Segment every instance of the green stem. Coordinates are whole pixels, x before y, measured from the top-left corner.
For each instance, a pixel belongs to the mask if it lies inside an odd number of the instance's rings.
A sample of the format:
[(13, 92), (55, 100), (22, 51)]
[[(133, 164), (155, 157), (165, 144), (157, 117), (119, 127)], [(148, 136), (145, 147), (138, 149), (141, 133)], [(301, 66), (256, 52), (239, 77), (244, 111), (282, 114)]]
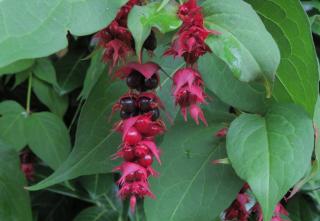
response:
[(28, 79), (28, 84), (27, 95), (26, 108), (27, 114), (30, 114), (30, 106), (31, 100), (32, 84), (32, 74), (30, 71)]
[(179, 0), (179, 2), (182, 6), (183, 2), (182, 0)]

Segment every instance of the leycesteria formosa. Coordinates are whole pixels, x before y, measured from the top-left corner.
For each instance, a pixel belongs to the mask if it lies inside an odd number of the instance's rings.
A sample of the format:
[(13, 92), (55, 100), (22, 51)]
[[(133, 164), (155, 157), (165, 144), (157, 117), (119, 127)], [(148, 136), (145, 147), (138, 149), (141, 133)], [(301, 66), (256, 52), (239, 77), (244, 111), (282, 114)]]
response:
[(173, 75), (173, 95), (175, 100), (175, 104), (180, 106), (182, 114), (187, 121), (187, 110), (189, 109), (190, 114), (197, 124), (199, 124), (199, 118), (205, 124), (207, 124), (203, 113), (199, 105), (206, 103), (206, 98), (207, 96), (204, 91), (204, 84), (201, 75), (196, 69), (196, 62), (199, 57), (210, 51), (209, 47), (206, 45), (205, 41), (208, 36), (212, 34), (219, 34), (219, 32), (207, 30), (204, 26), (204, 19), (201, 11), (201, 7), (198, 6), (196, 0), (190, 0), (180, 6), (178, 12), (178, 16), (183, 22), (182, 26), (173, 40), (170, 48), (165, 53), (165, 55), (172, 55), (175, 57), (183, 57), (188, 67), (180, 69)]
[[(115, 168), (114, 171), (119, 171), (121, 176), (118, 182), (119, 188), (119, 196), (123, 199), (129, 199), (131, 211), (133, 212), (138, 199), (142, 199), (146, 196), (154, 198), (149, 186), (148, 179), (151, 176), (157, 176), (158, 174), (152, 167), (154, 158), (161, 164), (160, 152), (155, 143), (155, 137), (162, 134), (166, 131), (166, 127), (164, 123), (160, 118), (160, 110), (164, 110), (164, 106), (155, 91), (159, 84), (160, 79), (159, 74), (161, 68), (158, 64), (151, 62), (142, 63), (138, 54), (139, 62), (131, 62), (124, 65), (114, 72), (114, 77), (118, 78), (126, 82), (130, 91), (125, 94), (113, 105), (112, 114), (119, 110), (121, 120), (115, 124), (114, 130), (122, 134), (121, 148), (115, 153), (114, 158), (123, 158), (123, 163)], [(179, 69), (172, 78), (173, 84), (172, 92), (175, 99), (175, 104), (180, 106), (183, 117), (187, 120), (187, 110), (198, 125), (200, 120), (206, 124), (207, 123), (203, 113), (199, 106), (206, 103), (207, 96), (204, 91), (204, 83), (200, 74), (194, 67), (198, 57), (210, 51), (208, 47), (205, 43), (205, 39), (211, 34), (218, 34), (204, 28), (201, 8), (197, 6), (196, 1), (192, 0), (180, 6), (177, 16), (184, 22), (174, 41), (173, 42), (171, 48), (164, 54), (184, 57), (187, 64), (186, 68)], [(121, 9), (114, 21), (106, 28), (98, 33), (95, 37), (99, 38), (99, 43), (104, 49), (104, 61), (110, 64), (112, 70), (119, 60), (125, 61), (128, 54), (134, 51), (134, 42), (132, 36), (127, 27), (127, 19), (130, 9), (140, 2), (131, 0), (124, 6)], [(156, 46), (156, 40), (153, 30), (144, 44), (144, 48), (150, 51), (154, 50)]]

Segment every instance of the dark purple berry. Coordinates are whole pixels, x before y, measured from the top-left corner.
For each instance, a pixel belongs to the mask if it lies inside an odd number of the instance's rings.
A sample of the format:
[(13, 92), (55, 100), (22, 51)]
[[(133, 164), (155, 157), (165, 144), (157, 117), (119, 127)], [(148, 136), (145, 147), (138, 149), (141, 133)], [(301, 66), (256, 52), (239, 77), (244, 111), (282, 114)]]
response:
[(125, 111), (126, 112), (131, 113), (135, 112), (137, 108), (137, 104), (136, 100), (132, 97), (125, 97), (120, 100), (121, 109)]
[(151, 31), (150, 35), (148, 37), (144, 43), (143, 46), (146, 50), (154, 51), (156, 49), (157, 45), (157, 41), (154, 31)]
[(139, 108), (142, 113), (145, 113), (151, 110), (150, 103), (151, 105), (152, 99), (148, 97), (140, 97), (138, 103), (139, 101)]
[(126, 82), (129, 88), (133, 89), (137, 89), (141, 88), (144, 84), (144, 79), (145, 79), (143, 75), (136, 71), (134, 71), (127, 77)]
[(158, 108), (151, 110), (152, 115), (151, 120), (155, 121), (156, 120), (160, 117), (160, 112)]
[(145, 79), (144, 84), (145, 87), (150, 90), (157, 88), (158, 84), (159, 84), (159, 80), (157, 74), (154, 74), (151, 78), (147, 79)]

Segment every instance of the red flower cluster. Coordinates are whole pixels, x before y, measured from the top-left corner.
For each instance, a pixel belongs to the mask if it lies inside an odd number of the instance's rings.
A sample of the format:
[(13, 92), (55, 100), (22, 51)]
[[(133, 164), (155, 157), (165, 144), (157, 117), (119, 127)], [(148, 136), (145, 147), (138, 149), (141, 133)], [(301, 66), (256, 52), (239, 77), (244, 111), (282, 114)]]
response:
[(159, 108), (164, 109), (164, 106), (154, 91), (146, 91), (155, 89), (158, 86), (159, 80), (158, 72), (159, 66), (153, 63), (147, 63), (143, 64), (135, 63), (130, 63), (119, 69), (114, 75), (126, 81), (131, 91), (120, 98), (118, 102), (113, 107), (113, 112), (119, 110), (122, 120), (115, 125), (115, 130), (122, 134), (122, 143), (121, 148), (114, 156), (123, 158), (124, 162), (119, 166), (114, 169), (122, 174), (118, 183), (120, 186), (119, 196), (123, 199), (130, 199), (130, 207), (133, 212), (138, 199), (147, 196), (154, 198), (154, 196), (150, 190), (148, 180), (148, 176), (157, 176), (157, 172), (152, 167), (154, 157), (160, 164), (160, 152), (154, 141), (154, 137), (163, 133), (166, 129), (164, 122), (160, 118), (160, 113)]
[(183, 24), (174, 40), (173, 41), (170, 49), (165, 52), (165, 55), (171, 55), (180, 57), (184, 57), (184, 58), (188, 64), (193, 64), (197, 61), (198, 57), (203, 55), (207, 52), (211, 52), (209, 48), (205, 42), (206, 38), (211, 34), (220, 34), (215, 31), (211, 31), (207, 30), (204, 26), (204, 20), (203, 16), (201, 12), (201, 7), (198, 6), (196, 0), (190, 0), (179, 7), (178, 16), (183, 22)]
[(128, 3), (121, 8), (116, 17), (109, 26), (97, 33), (95, 36), (99, 41), (99, 45), (104, 48), (103, 60), (110, 65), (109, 71), (121, 60), (124, 61), (129, 54), (134, 51), (134, 43), (133, 38), (127, 27), (127, 18), (129, 13), (133, 6), (139, 3), (139, 0), (129, 0)]
[(206, 103), (205, 99), (207, 96), (203, 90), (204, 84), (199, 72), (193, 68), (191, 68), (196, 62), (199, 57), (210, 51), (209, 47), (205, 43), (206, 38), (211, 34), (218, 34), (218, 32), (207, 30), (204, 26), (204, 19), (201, 11), (201, 7), (198, 6), (196, 0), (190, 0), (180, 6), (178, 12), (178, 16), (183, 22), (183, 24), (173, 41), (170, 48), (165, 52), (165, 55), (172, 55), (175, 57), (183, 57), (190, 68), (184, 68), (177, 71), (173, 77), (173, 95), (175, 99), (175, 103), (181, 107), (181, 111), (186, 121), (187, 119), (187, 110), (189, 107), (190, 114), (197, 124), (199, 123), (198, 117), (207, 125), (204, 115), (199, 105)]
[(191, 117), (194, 119), (197, 124), (199, 124), (199, 117), (203, 122), (203, 123), (207, 125), (206, 120), (202, 111), (198, 105), (201, 104), (206, 103), (205, 99), (207, 96), (202, 89), (204, 84), (200, 74), (195, 70), (191, 68), (184, 68), (179, 70), (174, 74), (173, 79), (173, 95), (175, 99), (175, 104), (181, 106), (181, 111), (183, 115), (185, 120), (187, 120), (187, 110), (189, 107)]
[[(225, 215), (224, 219), (227, 221), (232, 220), (244, 221), (248, 221), (248, 220), (251, 215), (251, 214), (255, 213), (258, 219), (258, 221), (263, 221), (263, 216), (261, 208), (259, 204), (257, 203), (251, 208), (246, 207), (249, 202), (250, 204), (250, 198), (248, 193), (246, 192), (251, 188), (246, 183), (243, 188), (242, 188), (237, 196), (236, 200), (232, 203), (230, 207), (225, 211)], [(289, 215), (287, 211), (283, 206), (281, 203), (278, 203), (275, 208), (273, 218), (272, 216), (272, 221), (287, 221), (281, 217), (283, 216), (287, 216)]]

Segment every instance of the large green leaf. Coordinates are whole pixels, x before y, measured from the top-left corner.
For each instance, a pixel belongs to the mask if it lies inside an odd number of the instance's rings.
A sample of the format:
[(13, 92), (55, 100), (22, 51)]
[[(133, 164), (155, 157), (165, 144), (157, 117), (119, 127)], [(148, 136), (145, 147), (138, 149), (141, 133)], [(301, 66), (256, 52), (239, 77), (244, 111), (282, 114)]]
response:
[(245, 0), (252, 5), (261, 17), (266, 26), (266, 27), (278, 44), (281, 52), (281, 62), (277, 71), (277, 75), (274, 87), (273, 96), (277, 102), (293, 102), (304, 107), (311, 117), (313, 115), (318, 93), (318, 80), (319, 80), (317, 59), (314, 47), (309, 24), (308, 19), (299, 1), (293, 0), (284, 1), (282, 0)]
[(131, 11), (128, 17), (128, 27), (134, 38), (135, 44), (136, 54), (139, 55), (143, 45), (145, 41), (149, 35), (152, 27), (157, 28), (160, 32), (164, 33), (172, 31), (176, 29), (181, 25), (181, 21), (178, 18), (176, 13), (178, 8), (176, 3), (171, 3), (167, 4), (160, 10), (158, 10), (161, 4), (157, 3), (151, 3), (145, 6), (135, 6)]
[(90, 207), (80, 212), (73, 221), (117, 221), (118, 219), (118, 214), (114, 211), (105, 208), (97, 207)]
[(55, 169), (63, 163), (66, 159), (70, 151), (71, 147), (70, 137), (69, 136), (68, 131), (62, 120), (55, 115), (51, 113), (47, 112), (42, 112), (40, 113), (34, 113), (28, 116), (27, 120), (26, 129), (26, 135), (28, 142), (29, 146), (35, 154), (45, 162), (52, 168)]
[(21, 150), (23, 148), (27, 145), (27, 140), (24, 131), (24, 127), (26, 120), (27, 115), (23, 107), (21, 106), (17, 103), (13, 101), (5, 101), (0, 103), (0, 136), (3, 141), (8, 144), (12, 147), (17, 150)]
[(151, 191), (156, 195), (157, 199), (146, 199), (145, 204), (147, 219), (149, 221), (183, 221), (206, 220), (212, 220), (218, 216), (224, 209), (228, 207), (235, 197), (241, 187), (242, 183), (235, 174), (230, 165), (213, 165), (212, 160), (226, 157), (225, 150), (225, 145), (217, 138), (212, 135), (223, 126), (215, 122), (214, 113), (207, 117), (209, 127), (198, 126), (191, 122), (187, 124), (181, 120), (177, 121), (173, 127), (167, 133), (164, 140), (161, 144), (162, 152), (161, 158), (162, 162), (162, 166), (155, 166), (156, 170), (160, 172), (160, 177), (150, 178)]
[(253, 82), (249, 84), (244, 82), (240, 81), (233, 76), (231, 71), (228, 67), (223, 61), (219, 59), (213, 54), (207, 54), (199, 59), (198, 66), (203, 78), (207, 88), (214, 92), (222, 101), (228, 104), (241, 110), (252, 112), (263, 112), (267, 106), (268, 100), (264, 97), (266, 97), (266, 93), (262, 85)]
[(240, 177), (249, 183), (251, 188), (262, 208), (264, 215), (264, 220), (270, 221), (274, 210), (275, 206), (291, 187), (305, 175), (311, 164), (311, 157), (313, 149), (313, 131), (312, 122), (304, 111), (300, 108), (294, 105), (274, 105), (270, 109), (264, 117), (257, 115), (243, 114), (239, 117), (231, 124), (227, 137), (227, 146), (228, 156), (235, 170)]
[(95, 32), (110, 23), (115, 16), (118, 10), (127, 0), (73, 0), (55, 0), (45, 1), (31, 0), (27, 1), (13, 0), (2, 0), (0, 3), (0, 52), (0, 67), (7, 65), (20, 59), (41, 57), (46, 56), (67, 47), (67, 39), (66, 37), (68, 29), (73, 35), (87, 35)]
[(268, 81), (267, 85), (270, 91), (276, 72), (276, 70), (280, 62), (280, 56), (279, 49), (257, 14), (248, 4), (241, 0), (226, 0), (222, 1), (218, 0), (207, 0), (202, 5), (204, 10), (206, 26), (210, 29), (219, 31), (220, 35), (212, 35), (208, 37), (207, 42), (212, 51), (227, 64), (232, 71), (233, 75), (242, 81), (248, 82), (258, 79), (264, 81)]
[(7, 221), (32, 221), (32, 216), (30, 202), (29, 197), (27, 191), (23, 188), (26, 184), (24, 176), (20, 170), (20, 163), (18, 153), (12, 150), (8, 150), (8, 147), (4, 146), (4, 144), (0, 144), (0, 208), (0, 220)]

